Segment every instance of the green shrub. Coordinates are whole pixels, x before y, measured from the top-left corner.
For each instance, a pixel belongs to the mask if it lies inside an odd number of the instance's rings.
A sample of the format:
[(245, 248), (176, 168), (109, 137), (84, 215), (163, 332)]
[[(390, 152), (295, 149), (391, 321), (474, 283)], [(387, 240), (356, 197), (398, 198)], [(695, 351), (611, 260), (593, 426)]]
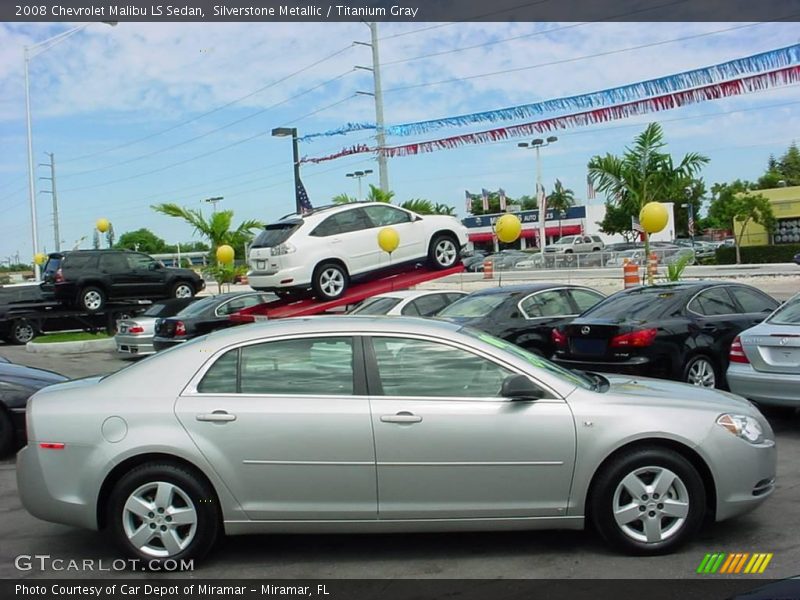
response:
[[(758, 246), (748, 246), (740, 248), (742, 264), (784, 263), (793, 261), (795, 254), (800, 253), (800, 244), (782, 244), (780, 245)], [(716, 259), (718, 264), (736, 264), (736, 251), (734, 247), (726, 247), (721, 247), (716, 250)]]

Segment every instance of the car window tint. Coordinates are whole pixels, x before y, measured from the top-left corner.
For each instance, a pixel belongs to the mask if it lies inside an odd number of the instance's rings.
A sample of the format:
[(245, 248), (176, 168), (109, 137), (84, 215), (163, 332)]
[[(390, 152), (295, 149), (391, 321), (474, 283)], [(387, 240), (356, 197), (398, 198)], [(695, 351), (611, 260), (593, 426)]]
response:
[(440, 343), (413, 339), (375, 337), (373, 343), (379, 375), (384, 395), (407, 397), (477, 397), (486, 398), (499, 396), (503, 380), (510, 375), (511, 371), (487, 359), (464, 350)]
[[(442, 294), (432, 294), (418, 298), (412, 302), (403, 309), (402, 314), (407, 315), (417, 315), (425, 317), (433, 315), (437, 313), (445, 307), (446, 303)], [(415, 312), (405, 312), (412, 304)]]
[(568, 291), (576, 305), (580, 314), (592, 307), (605, 298), (600, 294), (589, 290), (573, 289)]
[(743, 287), (735, 286), (728, 289), (730, 291), (742, 307), (745, 313), (760, 313), (774, 310), (778, 306), (777, 302), (768, 296), (758, 291)]
[(61, 258), (56, 256), (49, 258), (47, 262), (43, 271), (43, 275), (49, 275), (53, 274), (60, 268), (61, 264)]
[(448, 304), (453, 303), (465, 297), (463, 294), (449, 293), (450, 294), (446, 294), (447, 302)]
[(198, 385), (197, 390), (202, 393), (236, 393), (237, 389), (237, 367), (239, 350), (235, 349), (225, 353), (209, 368)]
[(351, 314), (372, 315), (385, 315), (401, 301), (401, 298), (386, 297), (370, 298), (349, 313)]
[(269, 342), (241, 348), (240, 377), (240, 389), (243, 394), (314, 395), (353, 395), (353, 360), (352, 337), (332, 338), (298, 339)]
[(447, 317), (466, 318), (481, 317), (489, 314), (510, 296), (507, 294), (497, 293), (495, 294), (488, 294), (468, 296), (444, 308), (437, 316)]
[(156, 261), (150, 257), (145, 255), (139, 254), (128, 254), (127, 259), (128, 263), (131, 269), (140, 270), (148, 270)]
[(336, 235), (368, 228), (371, 227), (362, 208), (358, 208), (342, 211), (329, 217), (314, 230), (313, 235), (320, 236)]
[(699, 293), (688, 305), (689, 309), (702, 315), (709, 316), (735, 314), (740, 312), (724, 287), (716, 287)]
[(369, 206), (364, 209), (373, 227), (390, 225), (411, 222), (411, 215), (403, 210), (389, 206)]
[(405, 316), (420, 316), (419, 308), (418, 307), (416, 301), (411, 301), (405, 306), (401, 309), (401, 314)]
[(100, 258), (100, 269), (110, 273), (123, 273), (130, 270), (130, 266), (126, 259), (123, 255), (114, 253), (115, 254), (102, 255)]
[(68, 269), (80, 269), (91, 268), (97, 265), (97, 255), (89, 254), (68, 254), (64, 259), (63, 266)]
[[(575, 313), (564, 290), (551, 290), (535, 293), (526, 299), (527, 303), (523, 305), (523, 309), (530, 319), (535, 315), (545, 317), (568, 315)], [(527, 312), (529, 308), (533, 312)]]
[(593, 306), (582, 316), (605, 320), (607, 319), (611, 322), (623, 322), (628, 319), (647, 320), (663, 317), (681, 310), (685, 302), (685, 297), (673, 290), (654, 286), (637, 288), (612, 295)]
[(227, 302), (216, 309), (216, 314), (221, 316), (232, 314), (239, 311), (263, 303), (262, 295), (254, 294), (251, 295), (235, 298)]

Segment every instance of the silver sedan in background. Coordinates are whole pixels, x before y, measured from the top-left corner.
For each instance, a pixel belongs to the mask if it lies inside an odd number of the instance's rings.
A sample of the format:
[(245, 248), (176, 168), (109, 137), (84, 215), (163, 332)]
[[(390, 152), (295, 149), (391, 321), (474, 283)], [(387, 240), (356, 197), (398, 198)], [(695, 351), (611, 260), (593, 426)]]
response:
[(27, 403), (28, 446), (17, 455), (18, 490), (25, 508), (38, 518), (90, 529), (105, 528), (127, 554), (149, 561), (201, 557), (222, 533), (443, 531), (584, 528), (588, 520), (606, 541), (627, 554), (669, 553), (692, 537), (708, 513), (720, 522), (754, 509), (773, 493), (776, 464), (775, 435), (754, 405), (732, 394), (662, 380), (571, 372), (492, 335), (458, 325), (416, 318), (344, 316), (278, 320), (216, 332), (158, 354), (108, 376), (73, 381), (42, 389)]
[(800, 408), (800, 293), (782, 305), (761, 323), (742, 332), (732, 343), (729, 357), (730, 361), (727, 373), (727, 379), (731, 391), (764, 405), (776, 405)]
[(134, 357), (148, 355), (154, 353), (153, 339), (155, 335), (155, 324), (157, 319), (175, 316), (186, 307), (198, 299), (194, 296), (189, 298), (180, 298), (156, 302), (140, 315), (126, 319), (122, 319), (117, 322), (117, 331), (115, 338), (117, 352), (121, 355)]

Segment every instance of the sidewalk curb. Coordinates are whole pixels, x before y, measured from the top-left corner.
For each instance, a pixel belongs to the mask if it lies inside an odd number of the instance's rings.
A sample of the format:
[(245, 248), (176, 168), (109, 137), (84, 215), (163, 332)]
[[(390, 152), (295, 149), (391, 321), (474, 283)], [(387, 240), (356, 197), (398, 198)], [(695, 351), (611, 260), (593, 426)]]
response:
[(112, 337), (107, 339), (65, 342), (49, 343), (37, 343), (33, 341), (26, 344), (26, 352), (42, 354), (79, 354), (83, 353), (111, 351), (116, 349), (116, 343)]

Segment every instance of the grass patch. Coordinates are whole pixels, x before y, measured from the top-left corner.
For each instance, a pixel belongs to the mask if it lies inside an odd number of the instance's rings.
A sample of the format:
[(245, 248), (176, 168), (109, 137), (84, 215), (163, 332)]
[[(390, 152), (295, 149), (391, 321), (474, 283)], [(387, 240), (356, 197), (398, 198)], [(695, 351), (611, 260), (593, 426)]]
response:
[(85, 332), (74, 332), (56, 333), (48, 334), (37, 337), (33, 340), (33, 343), (39, 343), (43, 344), (64, 342), (83, 341), (108, 339), (112, 336), (110, 336), (104, 332), (95, 333)]

